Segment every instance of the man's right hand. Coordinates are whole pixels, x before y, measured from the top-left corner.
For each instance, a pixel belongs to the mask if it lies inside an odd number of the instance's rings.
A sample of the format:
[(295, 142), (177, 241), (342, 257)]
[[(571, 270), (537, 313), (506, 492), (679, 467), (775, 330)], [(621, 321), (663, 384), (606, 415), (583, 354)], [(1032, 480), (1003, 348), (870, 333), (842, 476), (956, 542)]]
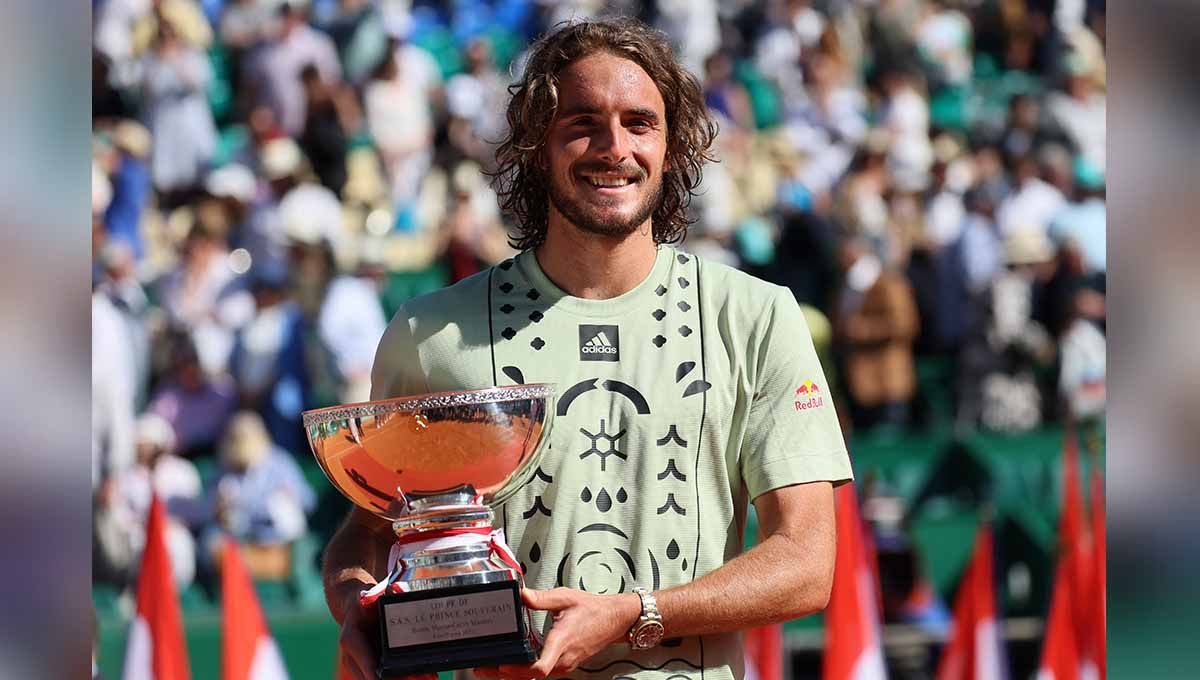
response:
[[(364, 607), (360, 604), (357, 593), (347, 594), (343, 610), (344, 615), (339, 637), (340, 658), (344, 676), (338, 680), (376, 680), (376, 670), (379, 660), (380, 654), (372, 640), (378, 639), (378, 607)], [(437, 680), (437, 673), (408, 676), (404, 680)]]

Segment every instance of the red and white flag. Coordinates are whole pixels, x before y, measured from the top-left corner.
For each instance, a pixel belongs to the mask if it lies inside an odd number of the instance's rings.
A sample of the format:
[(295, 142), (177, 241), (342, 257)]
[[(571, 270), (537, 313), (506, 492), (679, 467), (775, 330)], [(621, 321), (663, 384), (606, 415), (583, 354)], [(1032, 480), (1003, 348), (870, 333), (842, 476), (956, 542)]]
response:
[(1090, 620), (1090, 655), (1096, 667), (1096, 672), (1100, 680), (1106, 680), (1106, 517), (1104, 487), (1104, 483), (1098, 464), (1092, 468), (1090, 493), (1092, 538), (1092, 570), (1093, 584), (1092, 601), (1094, 610)]
[(145, 545), (137, 585), (136, 614), (130, 627), (122, 676), (123, 680), (190, 680), (190, 671), (183, 629), (180, 605), (175, 586), (172, 567), (166, 545), (166, 513), (161, 499), (154, 494), (149, 511)]
[(1080, 658), (1073, 616), (1074, 615), (1071, 568), (1067, 560), (1060, 560), (1056, 570), (1053, 586), (1053, 595), (1050, 610), (1048, 614), (1043, 649), (1036, 680), (1081, 680)]
[(1096, 668), (1089, 658), (1093, 580), (1093, 552), (1090, 540), (1086, 533), (1086, 520), (1081, 487), (1078, 449), (1074, 428), (1068, 427), (1064, 437), (1063, 466), (1063, 502), (1059, 523), (1059, 542), (1051, 605), (1048, 613), (1042, 654), (1037, 680), (1075, 680), (1096, 678)]
[(288, 675), (280, 652), (268, 629), (249, 574), (242, 561), (235, 541), (227, 538), (224, 545), (221, 567), (222, 577), (222, 680), (287, 680)]
[(959, 587), (955, 603), (952, 635), (942, 654), (936, 676), (937, 680), (1002, 680), (1007, 677), (1005, 662), (999, 634), (994, 582), (993, 551), (993, 536), (990, 526), (985, 524), (979, 529), (973, 555)]
[(822, 680), (882, 680), (887, 678), (881, 641), (875, 571), (869, 562), (863, 539), (863, 529), (853, 484), (845, 484), (835, 490), (837, 535), (837, 551), (833, 584), (829, 605), (825, 612), (826, 639), (823, 660)]

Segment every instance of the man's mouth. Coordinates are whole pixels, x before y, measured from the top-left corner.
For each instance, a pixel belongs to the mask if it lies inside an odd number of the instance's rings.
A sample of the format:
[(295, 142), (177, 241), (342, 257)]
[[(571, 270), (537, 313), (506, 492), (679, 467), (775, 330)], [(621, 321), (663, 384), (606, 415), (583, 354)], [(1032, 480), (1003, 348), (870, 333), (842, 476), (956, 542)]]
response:
[(599, 174), (587, 173), (581, 173), (580, 177), (588, 184), (595, 188), (621, 188), (635, 183), (637, 178), (625, 175), (620, 175), (604, 173)]

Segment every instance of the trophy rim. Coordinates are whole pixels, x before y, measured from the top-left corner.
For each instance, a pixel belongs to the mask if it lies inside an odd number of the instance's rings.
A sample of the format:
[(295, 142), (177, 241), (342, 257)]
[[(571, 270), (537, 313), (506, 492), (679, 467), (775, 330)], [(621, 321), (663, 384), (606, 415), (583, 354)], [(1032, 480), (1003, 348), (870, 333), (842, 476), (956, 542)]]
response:
[(555, 394), (556, 383), (532, 383), (527, 384), (464, 390), (452, 390), (409, 396), (336, 405), (302, 412), (303, 425), (307, 429), (311, 427), (354, 418), (372, 417), (385, 414), (418, 411), (433, 408), (445, 408), (458, 406), (552, 398)]

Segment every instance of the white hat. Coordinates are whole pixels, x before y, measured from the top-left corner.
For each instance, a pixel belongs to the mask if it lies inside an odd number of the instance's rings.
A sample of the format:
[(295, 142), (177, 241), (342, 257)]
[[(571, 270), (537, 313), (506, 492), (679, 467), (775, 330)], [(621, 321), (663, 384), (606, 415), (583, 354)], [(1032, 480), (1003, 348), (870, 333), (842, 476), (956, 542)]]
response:
[(205, 180), (205, 187), (208, 193), (218, 197), (235, 199), (243, 203), (249, 203), (255, 196), (257, 183), (253, 172), (242, 164), (229, 164), (210, 172)]
[(292, 139), (284, 137), (271, 140), (265, 144), (260, 153), (259, 158), (263, 174), (268, 180), (278, 180), (295, 174), (300, 168), (304, 158), (302, 151)]
[(279, 212), (285, 236), (291, 240), (311, 245), (318, 245), (323, 240), (327, 240), (331, 246), (336, 245), (343, 228), (343, 218), (342, 207), (335, 194), (327, 188), (321, 185), (305, 183), (292, 189), (284, 196), (279, 205)]
[(1016, 228), (1005, 240), (1004, 246), (1007, 263), (1016, 265), (1035, 264), (1048, 261), (1054, 257), (1054, 247), (1044, 231), (1033, 227), (1022, 226)]
[(136, 438), (138, 443), (145, 443), (153, 445), (168, 452), (174, 450), (177, 441), (175, 431), (170, 422), (156, 413), (148, 412), (139, 417), (136, 424)]

